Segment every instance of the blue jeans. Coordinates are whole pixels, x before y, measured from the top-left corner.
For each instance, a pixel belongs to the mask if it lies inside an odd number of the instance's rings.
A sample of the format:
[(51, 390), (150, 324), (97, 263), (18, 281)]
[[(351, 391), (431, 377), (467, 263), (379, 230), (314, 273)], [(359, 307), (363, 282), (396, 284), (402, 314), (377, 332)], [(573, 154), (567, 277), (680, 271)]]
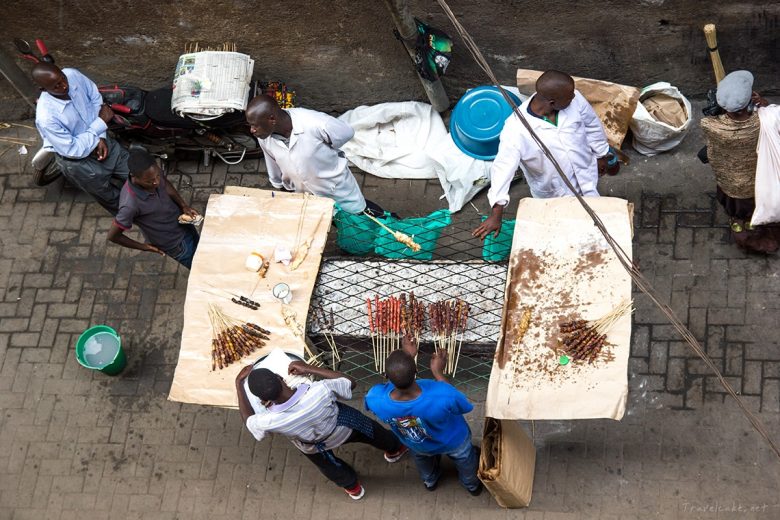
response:
[(170, 252), (166, 252), (166, 254), (188, 269), (191, 269), (192, 260), (199, 242), (199, 235), (194, 226), (187, 224), (181, 224), (185, 229), (185, 234), (179, 246)]
[(413, 457), (419, 473), (426, 487), (430, 487), (436, 484), (441, 475), (440, 463), (441, 455), (446, 455), (453, 461), (458, 472), (460, 482), (468, 491), (475, 491), (479, 486), (480, 482), (477, 475), (479, 461), (478, 450), (471, 442), (471, 436), (470, 432), (461, 444), (451, 451), (440, 454), (426, 454), (412, 451)]

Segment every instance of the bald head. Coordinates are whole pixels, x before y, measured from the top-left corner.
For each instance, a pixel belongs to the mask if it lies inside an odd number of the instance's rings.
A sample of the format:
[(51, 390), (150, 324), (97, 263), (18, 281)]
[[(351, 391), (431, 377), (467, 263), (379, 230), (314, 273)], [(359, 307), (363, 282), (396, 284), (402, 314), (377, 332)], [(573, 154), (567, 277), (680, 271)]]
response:
[(275, 99), (266, 95), (258, 95), (249, 101), (245, 114), (252, 133), (257, 137), (261, 139), (265, 139), (275, 132), (279, 133), (277, 127), (286, 114), (279, 106)]
[(573, 101), (575, 84), (573, 78), (567, 74), (556, 70), (548, 70), (539, 77), (536, 83), (536, 93), (554, 110), (563, 110)]
[(40, 86), (43, 90), (56, 97), (63, 97), (67, 96), (69, 87), (67, 78), (60, 68), (53, 64), (49, 63), (37, 63), (31, 71), (32, 77), (36, 84)]

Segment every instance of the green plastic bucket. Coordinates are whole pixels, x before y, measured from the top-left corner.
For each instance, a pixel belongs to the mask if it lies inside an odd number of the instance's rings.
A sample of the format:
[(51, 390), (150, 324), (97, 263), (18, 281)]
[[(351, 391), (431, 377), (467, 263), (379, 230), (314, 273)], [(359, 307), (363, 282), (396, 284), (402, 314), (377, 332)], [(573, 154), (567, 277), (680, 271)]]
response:
[(105, 325), (96, 325), (83, 332), (79, 337), (76, 344), (76, 360), (83, 366), (89, 369), (98, 370), (108, 375), (117, 375), (126, 367), (126, 357), (121, 345), (121, 339), (114, 329)]

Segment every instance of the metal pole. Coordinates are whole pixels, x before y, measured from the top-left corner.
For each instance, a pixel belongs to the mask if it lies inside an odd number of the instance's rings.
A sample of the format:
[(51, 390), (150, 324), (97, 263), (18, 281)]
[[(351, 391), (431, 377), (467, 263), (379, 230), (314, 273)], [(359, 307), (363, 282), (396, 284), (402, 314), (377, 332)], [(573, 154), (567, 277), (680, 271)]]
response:
[[(406, 0), (385, 0), (385, 3), (390, 13), (402, 39), (404, 46), (413, 60), (415, 53), (415, 44), (417, 32), (417, 27)], [(418, 76), (430, 102), (434, 109), (439, 112), (443, 112), (449, 108), (450, 102), (442, 83), (440, 79), (432, 82), (425, 79), (418, 74)]]
[(35, 102), (38, 97), (39, 91), (28, 75), (23, 72), (16, 63), (14, 59), (6, 53), (4, 49), (0, 48), (0, 72), (3, 76), (32, 108), (35, 109)]

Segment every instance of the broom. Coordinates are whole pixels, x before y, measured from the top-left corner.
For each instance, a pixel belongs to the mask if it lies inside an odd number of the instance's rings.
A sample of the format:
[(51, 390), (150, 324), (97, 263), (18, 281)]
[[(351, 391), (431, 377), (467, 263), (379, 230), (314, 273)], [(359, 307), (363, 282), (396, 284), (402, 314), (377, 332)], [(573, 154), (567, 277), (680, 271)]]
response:
[(715, 76), (716, 84), (720, 82), (725, 75), (725, 73), (721, 59), (719, 54), (716, 31), (716, 26), (713, 24), (706, 24), (703, 29)]

